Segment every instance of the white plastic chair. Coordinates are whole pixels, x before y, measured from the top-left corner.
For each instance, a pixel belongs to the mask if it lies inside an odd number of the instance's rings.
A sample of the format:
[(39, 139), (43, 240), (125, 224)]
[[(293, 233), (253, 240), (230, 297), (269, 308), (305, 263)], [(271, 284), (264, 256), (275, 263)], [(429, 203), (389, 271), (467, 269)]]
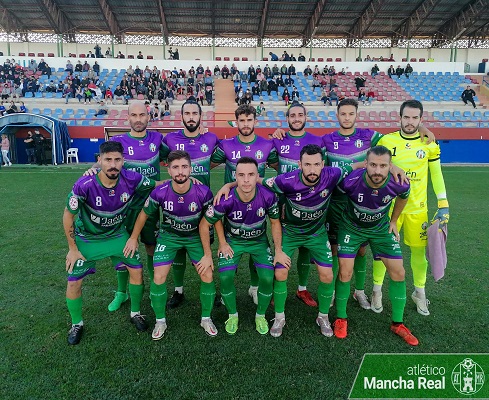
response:
[[(77, 164), (79, 163), (78, 154), (78, 148), (69, 148), (67, 151), (67, 163), (70, 163), (70, 160), (76, 159), (75, 160)], [(73, 162), (72, 160), (71, 162)]]

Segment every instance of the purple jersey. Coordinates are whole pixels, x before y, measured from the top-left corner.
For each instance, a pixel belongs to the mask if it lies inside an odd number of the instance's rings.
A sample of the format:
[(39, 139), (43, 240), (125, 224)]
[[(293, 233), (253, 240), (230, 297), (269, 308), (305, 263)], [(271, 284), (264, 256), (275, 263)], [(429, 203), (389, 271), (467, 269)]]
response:
[(121, 231), (125, 231), (124, 223), (131, 201), (136, 194), (140, 197), (146, 197), (155, 186), (155, 182), (148, 178), (136, 172), (122, 169), (115, 187), (110, 188), (104, 187), (97, 176), (88, 176), (78, 179), (68, 197), (67, 204), (67, 209), (73, 214), (79, 213), (75, 226), (75, 231), (77, 235), (91, 239), (118, 236)]
[(163, 137), (159, 132), (151, 131), (147, 131), (145, 137), (141, 138), (137, 138), (130, 135), (130, 133), (114, 136), (109, 140), (120, 142), (124, 149), (123, 154), (125, 162), (124, 166), (126, 169), (135, 171), (154, 180), (160, 180), (160, 161), (165, 159), (169, 152), (167, 147), (163, 142)]
[(208, 132), (203, 135), (199, 135), (195, 137), (190, 137), (186, 136), (183, 130), (173, 132), (169, 132), (163, 139), (170, 151), (176, 150), (180, 150), (188, 152), (190, 156), (192, 170), (191, 175), (207, 186), (210, 186), (210, 174), (211, 156), (218, 143), (217, 137), (215, 134)]
[(250, 240), (262, 238), (266, 239), (266, 215), (273, 219), (278, 219), (279, 215), (276, 195), (265, 187), (257, 184), (255, 197), (249, 202), (244, 202), (240, 199), (236, 187), (230, 194), (227, 200), (222, 199), (219, 205), (209, 207), (206, 213), (205, 217), (209, 223), (214, 224), (224, 217), (224, 227), (227, 238)]
[(352, 170), (349, 166), (344, 169), (331, 167), (324, 167), (321, 172), (318, 182), (313, 186), (308, 186), (303, 183), (302, 170), (297, 170), (284, 174), (263, 181), (263, 184), (281, 196), (281, 220), (286, 234), (293, 235), (311, 235), (325, 231), (325, 226), (326, 212), (331, 196), (332, 191), (341, 180), (345, 172)]
[(229, 139), (221, 140), (211, 158), (212, 162), (220, 164), (225, 162), (225, 183), (234, 182), (236, 179), (236, 164), (239, 159), (246, 156), (253, 158), (258, 162), (258, 172), (260, 177), (264, 177), (266, 165), (269, 161), (271, 157), (271, 153), (274, 152), (272, 141), (263, 138), (259, 136), (255, 135), (255, 139), (249, 143), (245, 143), (240, 140), (239, 136)]
[(172, 182), (169, 181), (152, 191), (145, 204), (143, 209), (146, 214), (150, 215), (158, 212), (160, 206), (162, 210), (162, 217), (159, 235), (161, 237), (166, 234), (171, 234), (182, 237), (194, 236), (199, 234), (198, 229), (200, 221), (208, 206), (212, 204), (213, 196), (211, 191), (206, 185), (194, 185), (192, 182), (188, 191), (182, 194), (175, 192), (172, 187)]
[(273, 156), (269, 163), (273, 164), (277, 162), (279, 167), (278, 172), (280, 174), (290, 172), (298, 168), (298, 163), (300, 160), (300, 153), (303, 147), (309, 144), (314, 144), (323, 147), (323, 138), (307, 132), (300, 136), (291, 136), (288, 131), (283, 139), (284, 140), (276, 139), (272, 140), (275, 151), (272, 155)]
[(388, 178), (382, 187), (376, 188), (370, 187), (366, 180), (366, 169), (355, 170), (342, 181), (338, 188), (348, 196), (348, 203), (346, 211), (343, 215), (343, 221), (356, 227), (367, 228), (371, 228), (377, 231), (383, 229), (388, 225), (390, 220), (388, 214), (392, 201), (398, 196), (404, 199), (409, 196), (410, 184), (397, 184), (390, 173)]

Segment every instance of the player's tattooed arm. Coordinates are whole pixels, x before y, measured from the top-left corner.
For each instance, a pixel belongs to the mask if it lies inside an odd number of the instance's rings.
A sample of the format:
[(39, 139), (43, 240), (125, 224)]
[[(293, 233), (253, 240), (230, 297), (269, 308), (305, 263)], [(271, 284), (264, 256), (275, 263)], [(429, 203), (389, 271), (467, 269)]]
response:
[(81, 259), (81, 260), (85, 261), (85, 258), (78, 249), (75, 241), (74, 226), (74, 222), (76, 214), (71, 213), (65, 208), (63, 215), (63, 224), (65, 235), (67, 239), (69, 250), (66, 257), (65, 267), (67, 272), (71, 273), (76, 262)]

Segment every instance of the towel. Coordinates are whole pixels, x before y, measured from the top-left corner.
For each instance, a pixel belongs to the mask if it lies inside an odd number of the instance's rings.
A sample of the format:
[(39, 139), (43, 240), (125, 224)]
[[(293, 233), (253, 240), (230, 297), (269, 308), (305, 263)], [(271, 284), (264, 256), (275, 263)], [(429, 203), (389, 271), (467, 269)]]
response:
[(428, 239), (428, 243), (426, 251), (426, 255), (431, 267), (431, 272), (436, 282), (441, 279), (444, 275), (447, 262), (446, 246), (447, 236), (447, 227), (446, 223), (440, 231), (439, 226), (439, 220), (436, 220), (428, 229), (427, 233)]

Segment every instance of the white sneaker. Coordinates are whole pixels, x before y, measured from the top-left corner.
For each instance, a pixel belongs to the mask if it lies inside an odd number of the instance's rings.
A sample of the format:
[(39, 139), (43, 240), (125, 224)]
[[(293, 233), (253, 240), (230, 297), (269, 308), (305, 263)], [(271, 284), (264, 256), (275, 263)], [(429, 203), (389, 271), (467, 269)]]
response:
[(328, 315), (324, 315), (326, 316), (319, 316), (316, 318), (316, 322), (318, 326), (319, 326), (321, 330), (321, 334), (327, 337), (329, 337), (333, 336), (333, 329), (332, 329), (330, 324)]
[(276, 318), (273, 320), (274, 322), (270, 330), (270, 335), (274, 337), (278, 337), (282, 335), (283, 327), (284, 327), (286, 322), (285, 319), (286, 318)]
[(200, 325), (209, 336), (216, 336), (218, 332), (212, 320), (213, 319), (207, 318), (206, 319), (202, 319)]
[(428, 306), (430, 303), (428, 299), (427, 300), (425, 295), (421, 295), (415, 291), (414, 290), (411, 297), (417, 307), (417, 312), (422, 315), (425, 316), (431, 315), (428, 309)]
[(152, 339), (156, 341), (156, 340), (160, 340), (164, 335), (165, 331), (166, 331), (167, 327), (166, 321), (157, 321), (153, 330), (152, 335)]
[(257, 305), (258, 303), (258, 287), (254, 286), (250, 286), (248, 292), (249, 296), (253, 299), (254, 304)]
[(380, 291), (373, 291), (372, 296), (371, 307), (370, 307), (372, 311), (374, 311), (376, 313), (380, 313), (383, 311), (382, 298), (382, 292)]
[(363, 309), (367, 310), (371, 308), (371, 305), (366, 294), (364, 292), (360, 292), (360, 293), (355, 292), (353, 295), (354, 300), (356, 300)]

